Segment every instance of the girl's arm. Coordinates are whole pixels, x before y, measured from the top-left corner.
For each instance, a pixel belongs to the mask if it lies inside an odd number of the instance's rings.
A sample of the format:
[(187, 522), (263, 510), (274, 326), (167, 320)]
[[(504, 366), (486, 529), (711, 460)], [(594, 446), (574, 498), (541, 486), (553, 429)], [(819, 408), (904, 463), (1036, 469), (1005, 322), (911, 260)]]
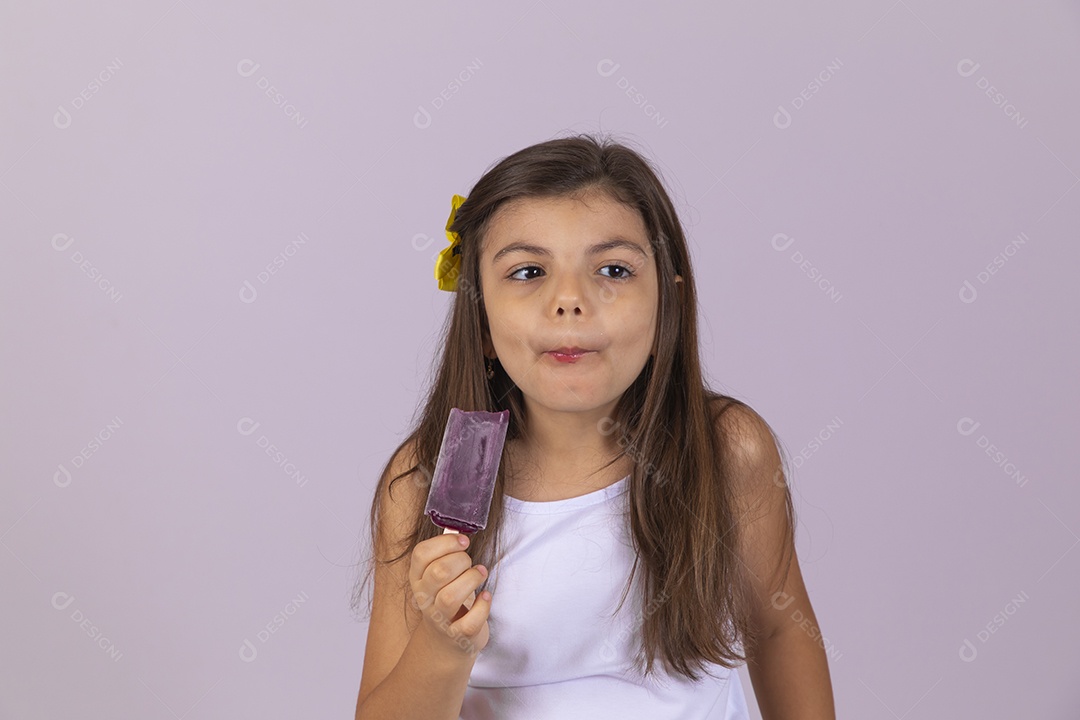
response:
[[(457, 720), (476, 655), (466, 652), (431, 630), (418, 607), (406, 601), (410, 556), (406, 556), (391, 565), (378, 564), (375, 568), (371, 615), (355, 716), (357, 720)], [(383, 477), (377, 490), (381, 495), (376, 549), (380, 558), (395, 555), (402, 549), (401, 530), (407, 529), (426, 498), (421, 484), (408, 477), (395, 484), (393, 499), (386, 489), (387, 480), (411, 467), (403, 458), (413, 451), (408, 446), (395, 458), (387, 475)], [(445, 547), (445, 552), (461, 551), (456, 536), (442, 535), (425, 542)], [(466, 601), (467, 608), (488, 603)], [(443, 619), (441, 627), (459, 618)], [(408, 607), (408, 623), (402, 608)]]
[(357, 720), (391, 720), (395, 719), (436, 720), (458, 720), (473, 663), (464, 661), (461, 656), (447, 656), (438, 646), (439, 640), (430, 638), (422, 624), (411, 636), (400, 658), (386, 677), (365, 696), (360, 694), (356, 715)]
[[(750, 571), (759, 601), (754, 621), (761, 633), (755, 662), (748, 662), (747, 667), (763, 720), (835, 720), (835, 710), (828, 665), (821, 632), (804, 585), (792, 537), (787, 532), (786, 485), (780, 456), (770, 429), (755, 411), (735, 404), (721, 414), (722, 432), (736, 458), (734, 481), (743, 540), (738, 553)], [(791, 561), (783, 588), (778, 587), (789, 556)]]
[(784, 605), (781, 616), (769, 635), (759, 642), (757, 661), (748, 663), (748, 670), (763, 720), (835, 720), (836, 716), (826, 653), (822, 643), (821, 632), (802, 581), (796, 558), (792, 563), (790, 574), (782, 595), (777, 596), (774, 604)]

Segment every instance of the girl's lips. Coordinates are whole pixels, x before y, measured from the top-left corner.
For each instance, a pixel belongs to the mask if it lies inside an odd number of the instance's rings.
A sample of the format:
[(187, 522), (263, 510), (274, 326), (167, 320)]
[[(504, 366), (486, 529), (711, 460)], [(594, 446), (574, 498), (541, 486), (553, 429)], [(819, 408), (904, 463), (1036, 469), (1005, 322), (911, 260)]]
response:
[(550, 356), (558, 362), (567, 363), (575, 363), (583, 357), (592, 353), (592, 351), (583, 351), (579, 353), (568, 354), (555, 351), (549, 351), (545, 354)]

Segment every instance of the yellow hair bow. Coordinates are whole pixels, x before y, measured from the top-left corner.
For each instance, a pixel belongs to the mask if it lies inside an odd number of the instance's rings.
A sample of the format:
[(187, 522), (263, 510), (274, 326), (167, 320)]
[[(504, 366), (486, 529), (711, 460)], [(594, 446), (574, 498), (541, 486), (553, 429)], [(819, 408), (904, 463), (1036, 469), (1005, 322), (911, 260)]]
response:
[(465, 197), (455, 194), (452, 199), (452, 208), (446, 226), (446, 235), (450, 242), (449, 246), (443, 249), (438, 255), (435, 268), (435, 276), (440, 290), (451, 291), (457, 291), (457, 280), (460, 273), (460, 240), (458, 233), (449, 231), (455, 219), (457, 210), (466, 201)]

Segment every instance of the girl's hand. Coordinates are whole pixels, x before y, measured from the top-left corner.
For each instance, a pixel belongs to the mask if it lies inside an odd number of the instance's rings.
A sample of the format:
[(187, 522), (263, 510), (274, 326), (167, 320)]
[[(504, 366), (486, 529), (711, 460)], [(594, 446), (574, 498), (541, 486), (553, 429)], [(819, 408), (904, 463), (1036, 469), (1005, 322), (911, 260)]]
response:
[(474, 593), (487, 577), (488, 571), (483, 565), (473, 566), (470, 557), (465, 551), (469, 539), (467, 535), (449, 533), (436, 536), (418, 543), (411, 554), (409, 578), (414, 604), (424, 614), (421, 628), (450, 652), (474, 656), (486, 646), (489, 636), (488, 618), (491, 602), (482, 595), (474, 597)]

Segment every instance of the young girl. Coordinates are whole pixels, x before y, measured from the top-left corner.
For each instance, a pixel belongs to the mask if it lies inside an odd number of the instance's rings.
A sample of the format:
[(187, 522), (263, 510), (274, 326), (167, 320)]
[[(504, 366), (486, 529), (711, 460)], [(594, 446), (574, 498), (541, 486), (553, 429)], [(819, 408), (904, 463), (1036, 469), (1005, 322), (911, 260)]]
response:
[[(651, 165), (624, 144), (582, 136), (547, 141), (514, 153), (491, 168), (465, 198), (455, 195), (446, 229), (451, 243), (437, 258), (439, 288), (456, 292), (439, 370), (419, 423), (385, 465), (371, 510), (374, 593), (356, 715), (357, 719), (749, 718), (737, 667), (745, 661), (764, 720), (835, 718), (829, 672), (817, 622), (803, 583), (794, 547), (794, 514), (777, 444), (770, 426), (745, 403), (708, 389), (700, 370), (695, 283), (685, 237), (672, 203)], [(445, 534), (422, 513), (451, 407), (511, 413), (487, 528), (472, 535)]]

